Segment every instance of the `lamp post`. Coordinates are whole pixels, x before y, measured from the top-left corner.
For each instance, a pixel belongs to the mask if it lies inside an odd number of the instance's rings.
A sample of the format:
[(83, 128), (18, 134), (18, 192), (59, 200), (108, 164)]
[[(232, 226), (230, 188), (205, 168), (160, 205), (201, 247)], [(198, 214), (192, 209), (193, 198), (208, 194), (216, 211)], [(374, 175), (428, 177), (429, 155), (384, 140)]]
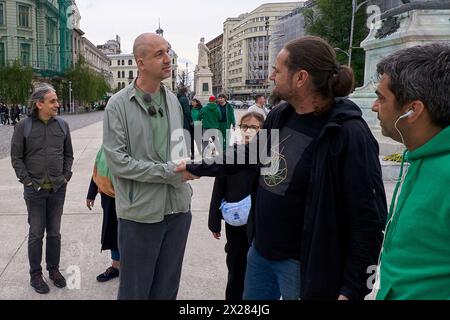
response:
[(352, 0), (352, 15), (350, 33), (350, 37), (348, 55), (348, 66), (351, 67), (352, 55), (353, 39), (354, 29), (355, 15), (358, 10), (365, 4), (369, 1), (368, 0), (361, 2), (363, 3), (357, 4), (357, 0)]
[(71, 86), (72, 82), (70, 81), (68, 82), (69, 86), (69, 113), (73, 112), (72, 111), (72, 90)]
[[(267, 42), (267, 58), (269, 58), (269, 42), (270, 44), (269, 35), (269, 21), (270, 17), (266, 16), (265, 19), (266, 40)], [(269, 76), (268, 74), (267, 77), (263, 77), (266, 79), (264, 86), (264, 96), (267, 97), (267, 92), (269, 84), (268, 78)], [(269, 64), (268, 66), (269, 61), (267, 61), (267, 65), (268, 69), (267, 69), (269, 72)], [(264, 74), (264, 68), (263, 70), (263, 76)]]

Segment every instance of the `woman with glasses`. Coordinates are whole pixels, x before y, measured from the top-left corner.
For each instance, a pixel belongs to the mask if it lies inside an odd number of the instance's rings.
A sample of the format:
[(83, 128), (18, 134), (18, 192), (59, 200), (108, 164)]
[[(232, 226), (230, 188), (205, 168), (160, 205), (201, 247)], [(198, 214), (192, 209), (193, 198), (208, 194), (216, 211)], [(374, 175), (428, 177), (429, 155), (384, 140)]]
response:
[[(225, 296), (227, 300), (242, 300), (243, 294), (247, 259), (246, 259), (249, 246), (246, 227), (248, 214), (249, 214), (251, 205), (251, 200), (250, 196), (253, 182), (257, 179), (260, 172), (256, 169), (243, 171), (233, 175), (216, 178), (214, 185), (209, 212), (208, 226), (214, 238), (220, 241), (221, 235), (221, 219), (225, 220), (225, 230), (227, 242), (225, 246), (227, 269), (228, 267), (228, 279)], [(240, 123), (241, 141), (247, 145), (263, 126), (264, 118), (261, 114), (254, 112), (249, 112), (242, 117)]]

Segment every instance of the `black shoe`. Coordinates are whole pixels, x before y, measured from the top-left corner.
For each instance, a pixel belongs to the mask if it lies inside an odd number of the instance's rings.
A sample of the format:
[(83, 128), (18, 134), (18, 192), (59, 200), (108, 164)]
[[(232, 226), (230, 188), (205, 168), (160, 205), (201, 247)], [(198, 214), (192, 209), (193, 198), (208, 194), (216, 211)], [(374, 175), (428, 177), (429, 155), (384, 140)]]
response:
[(44, 280), (42, 276), (42, 273), (38, 273), (31, 275), (31, 277), (30, 284), (38, 294), (45, 294), (49, 293), (50, 290), (48, 286)]
[(58, 269), (54, 269), (49, 271), (49, 277), (53, 282), (55, 286), (59, 288), (63, 288), (66, 287), (66, 281), (65, 279)]
[(113, 267), (109, 267), (105, 272), (97, 276), (97, 278), (96, 278), (98, 282), (105, 282), (110, 280), (119, 276), (119, 269)]

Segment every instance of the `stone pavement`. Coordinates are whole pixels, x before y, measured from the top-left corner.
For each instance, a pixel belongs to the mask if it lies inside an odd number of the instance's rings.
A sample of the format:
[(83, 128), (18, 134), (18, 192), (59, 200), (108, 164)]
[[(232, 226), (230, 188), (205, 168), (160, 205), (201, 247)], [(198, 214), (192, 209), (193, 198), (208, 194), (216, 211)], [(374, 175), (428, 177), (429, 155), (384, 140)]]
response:
[[(28, 230), (26, 209), (23, 197), (23, 187), (18, 183), (11, 165), (10, 158), (0, 159), (0, 300), (8, 299), (17, 300), (107, 300), (116, 298), (118, 283), (118, 278), (106, 283), (98, 283), (95, 278), (99, 273), (103, 272), (110, 263), (109, 251), (100, 252), (100, 239), (102, 216), (99, 196), (92, 212), (86, 208), (86, 197), (96, 153), (101, 143), (101, 121), (72, 132), (75, 159), (73, 169), (73, 177), (68, 186), (61, 231), (62, 237), (61, 264), (62, 273), (66, 275), (70, 283), (77, 284), (70, 281), (79, 272), (81, 279), (79, 289), (57, 289), (48, 279), (48, 274), (44, 272), (51, 290), (48, 295), (38, 295), (29, 285), (27, 249), (27, 236)], [(208, 208), (213, 182), (212, 178), (203, 178), (191, 183), (194, 190), (192, 206), (193, 218), (185, 256), (181, 283), (178, 299), (220, 300), (224, 298), (227, 275), (224, 248), (225, 241), (224, 232), (221, 241), (213, 239), (207, 227)], [(389, 200), (392, 193), (392, 183), (387, 183), (386, 187)]]

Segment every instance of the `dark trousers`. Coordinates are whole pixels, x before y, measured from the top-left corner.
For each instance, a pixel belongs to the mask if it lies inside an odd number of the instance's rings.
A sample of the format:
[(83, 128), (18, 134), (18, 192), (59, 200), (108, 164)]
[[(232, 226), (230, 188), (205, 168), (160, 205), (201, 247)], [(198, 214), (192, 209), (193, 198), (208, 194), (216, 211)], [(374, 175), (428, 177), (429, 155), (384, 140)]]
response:
[(123, 219), (119, 219), (118, 239), (121, 258), (120, 275), (120, 282), (118, 296), (118, 300), (175, 300), (178, 292), (185, 249), (192, 217), (191, 212), (167, 215), (161, 223), (147, 224), (139, 223)]
[(243, 296), (247, 259), (249, 244), (246, 231), (246, 225), (238, 227), (235, 227), (225, 223), (225, 227), (227, 242), (225, 246), (225, 252), (227, 253), (226, 260), (228, 271), (228, 280), (226, 288), (226, 300), (242, 300)]
[(28, 246), (28, 254), (30, 266), (30, 274), (34, 274), (42, 272), (41, 262), (42, 260), (42, 251), (44, 234), (46, 231), (46, 260), (47, 270), (59, 268), (60, 259), (61, 243), (60, 227), (66, 191), (66, 185), (64, 185), (56, 192), (41, 189), (38, 193), (32, 186), (24, 188), (24, 196), (28, 212), (29, 233)]

